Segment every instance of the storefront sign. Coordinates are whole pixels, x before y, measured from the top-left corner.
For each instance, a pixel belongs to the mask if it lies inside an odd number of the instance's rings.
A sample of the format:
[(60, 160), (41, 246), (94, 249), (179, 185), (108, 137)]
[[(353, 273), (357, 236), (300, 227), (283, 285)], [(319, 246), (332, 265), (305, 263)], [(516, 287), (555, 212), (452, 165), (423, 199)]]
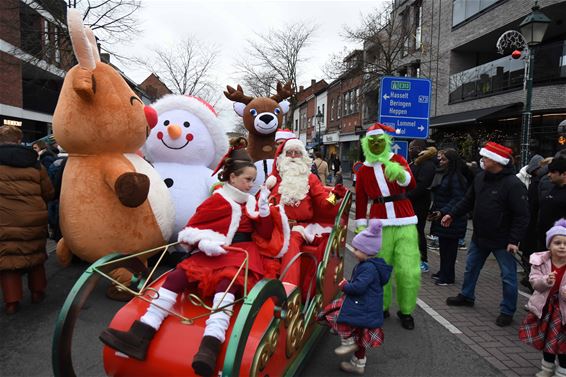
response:
[(7, 125), (21, 127), (22, 125), (22, 121), (13, 120), (9, 119), (4, 119), (3, 122), (4, 125)]
[(337, 132), (329, 134), (327, 134), (323, 135), (323, 143), (326, 144), (333, 144), (338, 143), (339, 139), (339, 133)]

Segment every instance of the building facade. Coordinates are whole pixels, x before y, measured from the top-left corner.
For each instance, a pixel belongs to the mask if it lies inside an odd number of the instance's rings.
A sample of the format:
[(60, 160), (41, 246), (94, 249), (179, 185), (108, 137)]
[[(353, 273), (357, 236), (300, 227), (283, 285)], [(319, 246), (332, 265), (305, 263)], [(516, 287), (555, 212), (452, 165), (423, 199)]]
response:
[[(486, 140), (493, 140), (511, 147), (518, 157), (520, 149), (521, 116), (526, 98), (524, 89), (525, 63), (526, 55), (524, 51), (518, 59), (511, 57), (512, 48), (505, 49), (503, 55), (499, 55), (496, 44), (501, 35), (508, 30), (519, 30), (520, 23), (530, 12), (534, 2), (529, 0), (487, 0), (477, 1), (455, 0), (425, 0), (421, 1), (395, 0), (397, 14), (409, 14), (409, 22), (421, 27), (414, 39), (419, 44), (400, 61), (398, 74), (431, 78), (433, 84), (431, 107), (430, 136), (442, 146), (456, 147), (468, 159), (476, 158), (478, 149)], [(566, 25), (563, 21), (566, 10), (566, 0), (544, 0), (538, 2), (543, 13), (550, 18), (551, 22), (541, 44), (534, 47), (534, 55), (531, 138), (530, 142), (531, 152), (549, 156), (566, 146), (560, 143), (561, 130), (559, 124), (566, 119)]]

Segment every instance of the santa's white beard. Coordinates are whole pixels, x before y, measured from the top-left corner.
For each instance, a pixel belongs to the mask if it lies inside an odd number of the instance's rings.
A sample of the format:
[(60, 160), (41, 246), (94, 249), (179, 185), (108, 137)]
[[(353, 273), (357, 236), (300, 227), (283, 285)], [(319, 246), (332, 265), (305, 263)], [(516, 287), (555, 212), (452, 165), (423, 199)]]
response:
[(310, 187), (308, 183), (309, 181), (311, 160), (307, 157), (299, 158), (294, 158), (283, 156), (278, 156), (277, 163), (279, 173), (281, 177), (281, 183), (279, 187), (279, 192), (281, 195), (281, 202), (286, 205), (298, 205), (300, 201), (304, 199), (308, 193)]

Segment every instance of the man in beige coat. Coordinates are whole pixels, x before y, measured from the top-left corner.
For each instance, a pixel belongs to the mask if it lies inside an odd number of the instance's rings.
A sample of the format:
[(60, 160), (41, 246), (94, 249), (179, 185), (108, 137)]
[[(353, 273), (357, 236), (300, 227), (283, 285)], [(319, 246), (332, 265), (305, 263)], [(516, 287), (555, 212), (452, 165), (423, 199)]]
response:
[(48, 216), (46, 203), (53, 198), (54, 191), (45, 169), (37, 159), (37, 153), (31, 148), (21, 145), (22, 133), (18, 127), (10, 126), (1, 126), (0, 131), (0, 284), (2, 289), (6, 314), (14, 314), (17, 310), (23, 295), (22, 282), (22, 275), (28, 273), (28, 286), (31, 292), (31, 299), (34, 304), (43, 300), (47, 284), (44, 263), (47, 258), (46, 247)]

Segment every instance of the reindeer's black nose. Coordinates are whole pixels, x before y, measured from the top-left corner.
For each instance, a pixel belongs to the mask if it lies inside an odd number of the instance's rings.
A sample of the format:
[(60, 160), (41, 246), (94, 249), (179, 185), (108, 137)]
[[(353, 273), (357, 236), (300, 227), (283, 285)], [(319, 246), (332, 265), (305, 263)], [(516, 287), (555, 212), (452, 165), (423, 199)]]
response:
[(271, 114), (265, 114), (261, 116), (260, 117), (259, 119), (266, 124), (269, 124), (274, 118), (275, 117)]

